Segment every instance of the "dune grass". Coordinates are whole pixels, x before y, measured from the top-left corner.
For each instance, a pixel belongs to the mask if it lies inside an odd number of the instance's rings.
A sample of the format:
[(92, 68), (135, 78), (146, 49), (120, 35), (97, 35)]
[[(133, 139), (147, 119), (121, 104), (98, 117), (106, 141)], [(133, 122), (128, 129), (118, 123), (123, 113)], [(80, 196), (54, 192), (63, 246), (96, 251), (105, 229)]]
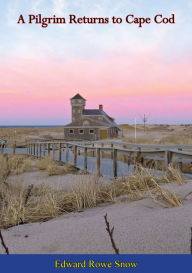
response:
[[(95, 175), (88, 174), (80, 177), (79, 183), (70, 190), (57, 190), (46, 185), (45, 184), (25, 186), (21, 184), (8, 182), (8, 177), (20, 163), (16, 162), (12, 163), (12, 158), (7, 156), (0, 156), (0, 163), (1, 167), (0, 172), (0, 229), (20, 224), (46, 221), (62, 214), (80, 210), (97, 206), (102, 203), (115, 203), (118, 196), (127, 195), (130, 200), (138, 200), (144, 198), (149, 197), (164, 207), (169, 207), (182, 206), (181, 202), (174, 192), (167, 189), (163, 186), (166, 183), (170, 183), (172, 178), (167, 176), (163, 181), (154, 177), (149, 171), (138, 165), (136, 169), (135, 174), (131, 177), (126, 177), (114, 180), (110, 182), (101, 182), (101, 179)], [(184, 183), (178, 183), (182, 185)]]
[(46, 157), (39, 159), (36, 160), (36, 162), (35, 166), (40, 170), (46, 170), (48, 175), (50, 176), (55, 175), (59, 175), (68, 173), (72, 173), (77, 171), (74, 167), (67, 163), (63, 164), (65, 165), (60, 165), (49, 156), (46, 156)]

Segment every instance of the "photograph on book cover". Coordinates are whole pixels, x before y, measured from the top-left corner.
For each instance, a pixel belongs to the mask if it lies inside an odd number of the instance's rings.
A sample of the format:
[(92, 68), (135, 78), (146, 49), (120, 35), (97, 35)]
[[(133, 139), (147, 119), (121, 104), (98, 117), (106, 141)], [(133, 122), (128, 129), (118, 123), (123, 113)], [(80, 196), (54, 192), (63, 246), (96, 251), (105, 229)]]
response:
[(191, 254), (192, 200), (192, 34), (192, 0), (179, 1), (127, 0), (8, 0), (0, 2), (0, 210), (0, 254), (171, 254)]

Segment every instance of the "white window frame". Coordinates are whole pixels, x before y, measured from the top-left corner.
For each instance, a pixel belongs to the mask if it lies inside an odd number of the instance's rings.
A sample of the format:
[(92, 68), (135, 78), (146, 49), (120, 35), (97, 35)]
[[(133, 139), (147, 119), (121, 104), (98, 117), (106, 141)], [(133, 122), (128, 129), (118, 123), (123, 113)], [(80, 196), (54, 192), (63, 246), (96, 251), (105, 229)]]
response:
[[(74, 129), (69, 129), (69, 134), (74, 134)], [(70, 132), (71, 131), (73, 132)]]
[[(79, 132), (79, 134), (84, 134), (84, 130), (85, 129), (79, 129), (78, 133)], [(79, 131), (83, 131), (82, 133)]]
[[(89, 128), (89, 134), (94, 134), (95, 132), (95, 130), (94, 129), (90, 129)], [(94, 131), (92, 132), (90, 132), (90, 131)]]

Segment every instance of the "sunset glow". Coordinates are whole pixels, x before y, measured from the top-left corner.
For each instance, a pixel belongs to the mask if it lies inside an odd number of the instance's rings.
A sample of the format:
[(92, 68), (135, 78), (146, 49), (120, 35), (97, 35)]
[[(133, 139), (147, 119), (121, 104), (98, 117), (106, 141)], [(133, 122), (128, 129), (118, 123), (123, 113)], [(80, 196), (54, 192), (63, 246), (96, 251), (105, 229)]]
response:
[[(189, 34), (191, 30), (189, 23), (192, 10), (192, 1), (187, 1), (180, 6), (181, 1), (170, 1), (165, 11), (151, 0), (148, 8), (141, 9), (141, 1), (134, 1), (135, 5), (126, 6), (127, 1), (121, 1), (121, 5), (114, 1), (114, 9), (108, 13), (108, 1), (93, 1), (92, 7), (84, 6), (83, 2), (90, 1), (78, 1), (77, 5), (72, 5), (70, 1), (53, 1), (27, 1), (23, 7), (20, 1), (5, 1), (6, 3), (0, 5), (1, 10), (7, 10), (7, 16), (1, 16), (1, 36), (2, 42), (0, 46), (0, 125), (41, 124), (64, 124), (70, 121), (71, 112), (69, 99), (78, 92), (87, 100), (86, 108), (98, 108), (98, 104), (103, 104), (107, 113), (116, 118), (117, 123), (133, 123), (135, 116), (139, 120), (141, 115), (145, 113), (149, 115), (151, 123), (191, 123), (192, 111), (192, 38)], [(157, 12), (164, 13), (168, 15), (174, 12), (176, 16), (176, 25), (148, 25), (140, 29), (135, 26), (125, 24), (119, 25), (80, 25), (74, 26), (66, 25), (62, 26), (56, 25), (44, 29), (36, 25), (17, 25), (17, 18), (25, 9), (25, 15), (32, 13), (54, 14), (67, 16), (70, 12), (82, 14), (92, 14), (100, 16), (108, 16), (112, 14), (124, 17), (126, 9), (136, 14), (152, 16)]]

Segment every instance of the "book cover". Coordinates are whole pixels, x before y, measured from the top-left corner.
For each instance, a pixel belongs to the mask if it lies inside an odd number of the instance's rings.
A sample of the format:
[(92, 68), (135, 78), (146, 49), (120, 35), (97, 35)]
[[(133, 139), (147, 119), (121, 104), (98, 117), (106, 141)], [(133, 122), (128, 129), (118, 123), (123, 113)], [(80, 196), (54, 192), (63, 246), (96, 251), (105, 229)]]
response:
[[(192, 151), (192, 37), (191, 33), (192, 21), (192, 0), (181, 1), (123, 0), (119, 1), (111, 0), (8, 0), (0, 2), (0, 184), (0, 211), (1, 217), (0, 224), (1, 236), (0, 253), (23, 254), (190, 254), (191, 225), (190, 214), (191, 207)], [(120, 260), (79, 258), (69, 257), (65, 259), (54, 258), (54, 270), (71, 267), (92, 269), (105, 267), (114, 269), (137, 268), (137, 259), (126, 260), (122, 256)]]

